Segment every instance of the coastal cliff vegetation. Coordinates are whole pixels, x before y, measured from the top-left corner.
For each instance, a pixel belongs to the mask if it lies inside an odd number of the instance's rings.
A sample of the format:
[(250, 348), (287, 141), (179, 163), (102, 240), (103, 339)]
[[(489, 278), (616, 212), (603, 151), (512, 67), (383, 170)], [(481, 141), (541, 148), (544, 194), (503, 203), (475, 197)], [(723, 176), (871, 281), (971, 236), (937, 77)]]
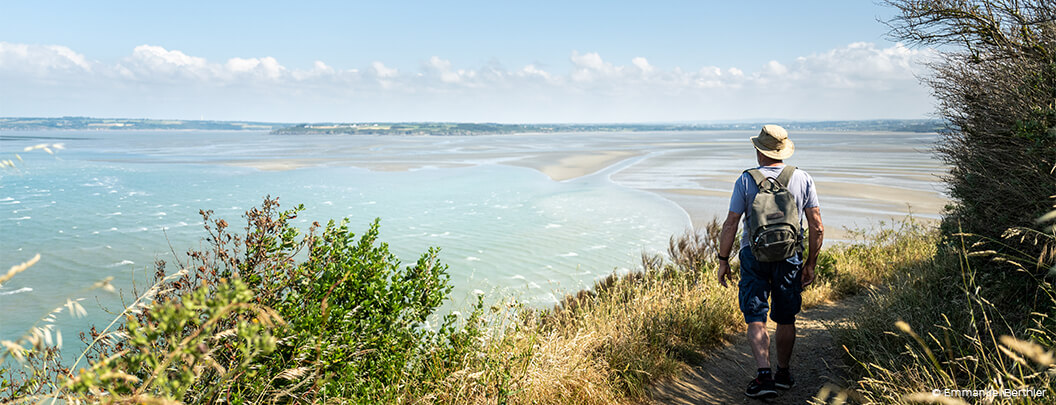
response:
[[(84, 333), (87, 348), (74, 364), (65, 364), (59, 354), (61, 339), (53, 327), (55, 317), (84, 314), (78, 300), (69, 300), (17, 341), (5, 341), (0, 349), (0, 401), (20, 403), (56, 398), (69, 402), (140, 403), (619, 403), (646, 400), (650, 384), (673, 375), (742, 327), (732, 289), (719, 288), (714, 278), (716, 225), (674, 236), (666, 256), (644, 256), (641, 270), (600, 280), (594, 288), (569, 295), (553, 308), (542, 310), (504, 299), (483, 297), (463, 314), (438, 312), (451, 290), (439, 250), (427, 250), (414, 264), (402, 265), (379, 239), (377, 222), (357, 237), (343, 221), (317, 225), (303, 233), (289, 222), (300, 209), (282, 210), (273, 198), (246, 213), (243, 231), (234, 233), (227, 222), (203, 211), (207, 234), (204, 250), (189, 252), (186, 263), (158, 263), (154, 283), (108, 325)], [(976, 400), (933, 394), (933, 390), (1047, 390), (1047, 397), (992, 397), (1000, 403), (1053, 403), (1056, 375), (1056, 225), (1056, 175), (1056, 10), (1048, 0), (1005, 1), (903, 0), (888, 3), (900, 13), (891, 23), (894, 37), (919, 44), (944, 46), (927, 81), (933, 88), (947, 127), (938, 150), (951, 168), (947, 178), (952, 202), (939, 228), (908, 221), (860, 231), (855, 242), (833, 246), (820, 253), (817, 282), (804, 292), (807, 306), (853, 294), (869, 294), (865, 308), (835, 332), (852, 372), (851, 381), (818, 392), (816, 403), (968, 403)], [(33, 260), (13, 267), (0, 282), (32, 269)]]
[[(672, 237), (667, 255), (643, 256), (641, 271), (601, 279), (594, 288), (569, 295), (551, 309), (532, 308), (510, 300), (481, 300), (464, 313), (439, 314), (438, 309), (452, 290), (438, 250), (428, 250), (412, 265), (402, 266), (378, 237), (377, 221), (358, 237), (342, 222), (315, 225), (303, 233), (291, 224), (303, 207), (284, 210), (271, 198), (246, 213), (244, 229), (235, 233), (228, 222), (204, 211), (206, 249), (188, 252), (186, 263), (156, 263), (155, 282), (108, 327), (93, 329), (81, 337), (88, 347), (75, 364), (63, 364), (46, 322), (19, 342), (6, 342), (3, 356), (17, 365), (5, 370), (0, 400), (30, 402), (56, 397), (72, 401), (123, 403), (349, 403), (618, 403), (645, 399), (649, 384), (674, 375), (743, 326), (736, 308), (735, 290), (719, 287), (714, 277), (718, 224)], [(807, 306), (861, 291), (892, 276), (889, 270), (925, 259), (933, 252), (935, 233), (912, 221), (860, 237), (863, 243), (824, 250), (817, 285), (808, 290)], [(439, 317), (439, 325), (424, 326), (427, 320)]]
[[(1056, 224), (1056, 84), (1056, 7), (1048, 0), (1007, 1), (898, 0), (885, 2), (898, 12), (889, 24), (894, 39), (941, 49), (924, 81), (931, 87), (939, 105), (939, 116), (948, 123), (936, 152), (951, 168), (944, 178), (952, 200), (944, 215), (937, 253), (909, 272), (900, 272), (887, 284), (888, 292), (872, 296), (870, 306), (837, 334), (854, 366), (855, 382), (831, 402), (888, 403), (967, 403), (986, 400), (1001, 403), (1053, 403), (1056, 373), (1053, 351), (1056, 334)], [(1042, 395), (992, 395), (1003, 390), (1046, 392)]]

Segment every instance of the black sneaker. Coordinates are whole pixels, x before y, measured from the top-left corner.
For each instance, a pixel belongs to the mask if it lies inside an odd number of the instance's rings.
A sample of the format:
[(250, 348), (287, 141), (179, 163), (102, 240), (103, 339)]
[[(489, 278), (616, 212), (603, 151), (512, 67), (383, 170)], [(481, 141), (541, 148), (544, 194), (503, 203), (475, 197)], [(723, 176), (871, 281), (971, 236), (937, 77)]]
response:
[(758, 377), (750, 382), (745, 392), (745, 395), (752, 398), (768, 398), (777, 396), (777, 392), (775, 388), (775, 381), (771, 378), (758, 378)]
[(785, 390), (789, 389), (796, 384), (793, 379), (789, 370), (785, 369), (779, 369), (775, 374), (774, 380), (774, 384), (776, 388)]

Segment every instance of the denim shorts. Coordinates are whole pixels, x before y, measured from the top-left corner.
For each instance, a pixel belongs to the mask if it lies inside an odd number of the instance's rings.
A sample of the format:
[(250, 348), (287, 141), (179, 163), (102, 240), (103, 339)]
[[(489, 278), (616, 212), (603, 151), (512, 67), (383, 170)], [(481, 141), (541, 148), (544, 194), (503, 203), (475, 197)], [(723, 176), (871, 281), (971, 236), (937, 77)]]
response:
[(796, 314), (800, 312), (802, 301), (801, 295), (802, 289), (802, 258), (797, 256), (790, 260), (784, 260), (777, 262), (757, 262), (749, 247), (740, 250), (739, 305), (746, 323), (757, 322), (765, 322), (768, 311), (771, 319), (778, 324), (794, 324)]

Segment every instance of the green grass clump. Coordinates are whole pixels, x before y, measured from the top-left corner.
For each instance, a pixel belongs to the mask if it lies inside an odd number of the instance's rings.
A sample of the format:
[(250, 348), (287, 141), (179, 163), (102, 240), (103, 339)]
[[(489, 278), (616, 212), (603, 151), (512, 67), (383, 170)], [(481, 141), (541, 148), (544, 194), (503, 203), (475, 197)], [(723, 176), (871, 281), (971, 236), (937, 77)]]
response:
[(808, 307), (859, 293), (871, 286), (879, 286), (906, 272), (916, 271), (915, 267), (928, 260), (935, 254), (939, 235), (935, 228), (910, 216), (900, 221), (890, 224), (882, 223), (870, 229), (848, 231), (852, 242), (828, 247), (820, 252), (816, 269), (817, 280), (803, 292), (804, 306)]

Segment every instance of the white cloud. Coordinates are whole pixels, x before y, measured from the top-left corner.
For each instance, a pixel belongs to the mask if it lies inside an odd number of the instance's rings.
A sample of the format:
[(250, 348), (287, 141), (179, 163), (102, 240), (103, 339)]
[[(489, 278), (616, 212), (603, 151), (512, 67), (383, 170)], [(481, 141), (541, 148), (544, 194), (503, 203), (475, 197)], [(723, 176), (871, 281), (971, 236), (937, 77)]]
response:
[(451, 84), (461, 84), (472, 85), (471, 81), (476, 77), (477, 71), (463, 69), (453, 70), (451, 61), (442, 59), (437, 56), (432, 56), (425, 66), (438, 76), (442, 83)]
[(712, 66), (700, 68), (696, 75), (687, 78), (698, 87), (703, 88), (719, 88), (724, 87), (729, 84), (729, 81), (724, 78), (720, 68)]
[(624, 69), (604, 61), (598, 53), (589, 53), (581, 54), (574, 50), (571, 55), (570, 59), (574, 66), (573, 70), (570, 74), (570, 79), (575, 82), (592, 82), (606, 78), (618, 78)]
[[(303, 72), (293, 75), (273, 57), (251, 58), (230, 58), (224, 64), (212, 63), (203, 58), (188, 55), (178, 50), (169, 50), (158, 46), (142, 45), (135, 48), (132, 55), (116, 65), (113, 70), (123, 76), (134, 78), (143, 81), (152, 81), (156, 80), (166, 82), (185, 80), (191, 80), (193, 85), (204, 85), (243, 80), (252, 81), (256, 80), (271, 81), (289, 78), (306, 77)], [(317, 63), (315, 71), (320, 70)]]
[(0, 42), (0, 71), (22, 72), (34, 75), (60, 75), (75, 72), (89, 72), (93, 70), (93, 63), (88, 61), (84, 55), (79, 54), (66, 46), (14, 44), (6, 42)]
[(396, 77), (399, 73), (397, 69), (388, 68), (381, 62), (376, 61), (372, 63), (373, 73), (379, 78), (392, 78)]
[(129, 74), (133, 77), (145, 81), (151, 81), (159, 79), (167, 81), (179, 77), (184, 77), (196, 80), (211, 80), (218, 74), (219, 70), (216, 66), (210, 66), (204, 58), (190, 56), (176, 50), (171, 51), (159, 46), (141, 45), (134, 49), (132, 55), (117, 65), (121, 72)]
[[(139, 117), (137, 97), (157, 97), (174, 100), (158, 107), (171, 108), (180, 101), (199, 109), (203, 105), (239, 105), (248, 110), (264, 110), (263, 104), (281, 112), (303, 109), (336, 112), (352, 110), (375, 115), (359, 117), (369, 121), (390, 113), (399, 119), (549, 121), (640, 121), (737, 118), (742, 117), (831, 118), (922, 116), (931, 110), (930, 96), (914, 77), (923, 71), (921, 62), (935, 55), (931, 50), (914, 50), (898, 44), (885, 48), (861, 42), (789, 60), (772, 60), (756, 68), (711, 66), (661, 69), (640, 56), (620, 64), (608, 61), (596, 52), (571, 52), (568, 68), (541, 67), (533, 63), (510, 71), (495, 62), (478, 68), (456, 67), (453, 61), (435, 55), (424, 61), (419, 71), (403, 71), (377, 60), (364, 68), (338, 69), (318, 60), (308, 69), (290, 69), (272, 57), (234, 57), (220, 63), (154, 45), (138, 45), (129, 56), (113, 64), (96, 63), (64, 46), (0, 43), (0, 85), (14, 90), (0, 108), (12, 112), (35, 107), (33, 115), (48, 115), (48, 102), (31, 103), (31, 98), (74, 103), (74, 98), (62, 96), (68, 88), (55, 83), (73, 83), (94, 91), (97, 98), (113, 98), (112, 111), (98, 115)], [(64, 111), (60, 114), (88, 114), (80, 111)], [(337, 121), (343, 116), (316, 118)]]
[(182, 52), (176, 50), (170, 51), (158, 46), (140, 45), (135, 48), (131, 59), (149, 66), (162, 69), (181, 68), (185, 67), (192, 68), (202, 68), (206, 67), (206, 61), (204, 58), (188, 56)]
[(438, 70), (445, 71), (450, 70), (451, 66), (450, 61), (442, 59), (437, 56), (432, 56), (429, 61), (427, 65)]
[(548, 81), (551, 79), (551, 74), (548, 72), (539, 68), (532, 64), (529, 64), (522, 68), (520, 72), (520, 76), (525, 77), (538, 77)]
[[(276, 59), (272, 57), (265, 57), (263, 58), (232, 58), (228, 60), (221, 70), (219, 70), (220, 74), (225, 76), (244, 75), (259, 79), (279, 80), (287, 73), (287, 69), (278, 63)], [(303, 75), (295, 75), (294, 78), (303, 77)]]
[(762, 71), (765, 74), (777, 76), (782, 76), (788, 73), (788, 68), (783, 65), (775, 60), (770, 60), (764, 67)]
[(636, 66), (643, 74), (647, 74), (651, 73), (654, 69), (650, 64), (646, 58), (642, 57), (637, 57), (632, 60), (632, 64)]
[[(330, 77), (339, 76), (339, 72), (332, 67), (321, 61), (316, 60), (313, 64), (312, 70), (295, 70), (290, 73), (293, 79), (300, 81), (310, 80), (322, 77)], [(352, 69), (346, 73), (353, 74), (358, 74), (358, 70)]]
[(591, 53), (581, 54), (575, 51), (574, 50), (571, 56), (571, 61), (578, 67), (584, 69), (598, 71), (609, 71), (613, 70), (613, 66), (611, 64), (604, 62), (598, 53)]
[(261, 63), (259, 59), (251, 59), (233, 58), (228, 60), (227, 64), (227, 68), (232, 71), (237, 72), (246, 72), (251, 70)]
[(891, 81), (905, 80), (923, 72), (923, 62), (935, 57), (934, 52), (929, 50), (912, 50), (901, 44), (896, 44), (892, 47), (881, 49), (870, 43), (858, 42), (822, 53), (797, 58), (794, 64), (794, 72), (805, 80), (810, 80), (823, 87), (846, 88), (860, 88), (867, 87), (880, 89), (889, 88)]

